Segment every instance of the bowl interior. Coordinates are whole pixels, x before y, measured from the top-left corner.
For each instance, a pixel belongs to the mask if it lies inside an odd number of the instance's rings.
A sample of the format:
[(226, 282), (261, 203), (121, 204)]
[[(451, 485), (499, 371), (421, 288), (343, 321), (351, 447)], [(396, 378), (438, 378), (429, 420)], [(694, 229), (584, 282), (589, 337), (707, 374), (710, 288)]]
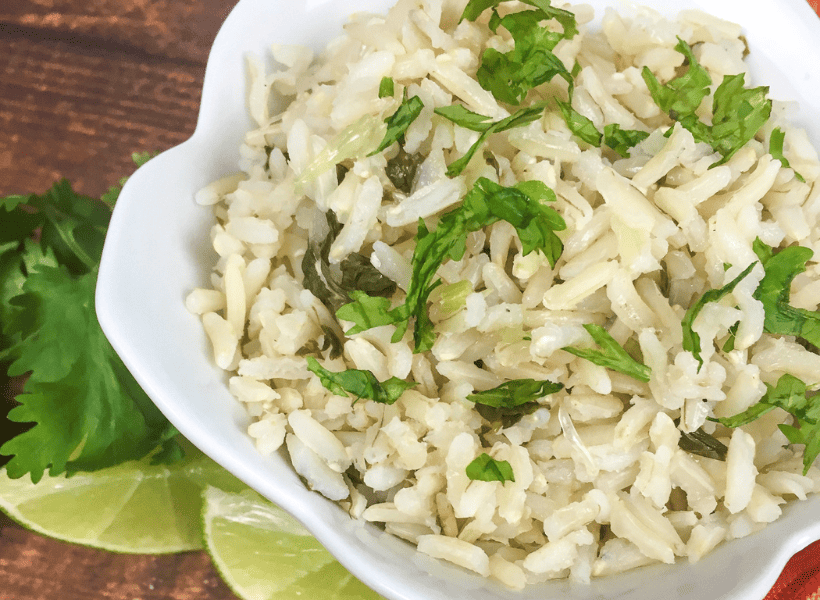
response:
[[(350, 519), (338, 506), (307, 490), (282, 455), (260, 457), (245, 431), (250, 419), (227, 390), (225, 375), (215, 366), (199, 319), (186, 311), (183, 300), (190, 290), (207, 284), (214, 257), (208, 234), (212, 219), (211, 210), (194, 204), (193, 194), (210, 181), (237, 170), (240, 143), (252, 123), (247, 115), (245, 57), (248, 52), (267, 58), (270, 43), (305, 44), (320, 52), (327, 41), (339, 33), (349, 13), (359, 11), (385, 12), (391, 0), (311, 0), (297, 4), (283, 0), (241, 0), (220, 31), (209, 59), (198, 126), (193, 138), (149, 162), (132, 176), (122, 192), (110, 226), (98, 279), (97, 314), (107, 337), (144, 389), (181, 433), (220, 464), (302, 521), (349, 570), (384, 596), (398, 600), (601, 598), (762, 598), (792, 554), (820, 536), (820, 498), (788, 506), (782, 519), (758, 534), (725, 545), (699, 564), (649, 567), (579, 587), (560, 581), (515, 592), (419, 554), (408, 544), (382, 533), (379, 529)], [(797, 101), (801, 107), (794, 117), (820, 148), (820, 95), (820, 72), (815, 68), (820, 62), (820, 24), (804, 0), (773, 0), (750, 3), (740, 0), (683, 0), (672, 9), (665, 0), (646, 0), (662, 12), (673, 14), (680, 8), (699, 8), (742, 24), (752, 51), (750, 59), (755, 85), (770, 84), (772, 97)], [(612, 2), (592, 0), (598, 14)]]

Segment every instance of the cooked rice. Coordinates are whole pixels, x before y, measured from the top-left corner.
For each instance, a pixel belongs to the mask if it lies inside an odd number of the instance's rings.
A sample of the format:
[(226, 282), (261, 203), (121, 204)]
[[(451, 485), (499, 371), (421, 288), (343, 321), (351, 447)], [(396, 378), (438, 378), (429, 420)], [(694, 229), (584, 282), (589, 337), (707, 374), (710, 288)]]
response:
[[(311, 488), (431, 554), (516, 588), (556, 577), (583, 581), (656, 562), (698, 561), (722, 541), (747, 535), (779, 517), (782, 504), (820, 490), (820, 469), (802, 475), (802, 447), (792, 447), (777, 426), (792, 419), (780, 408), (733, 432), (706, 419), (735, 415), (757, 402), (782, 373), (813, 384), (820, 382), (820, 358), (790, 338), (763, 334), (763, 305), (752, 296), (764, 272), (760, 264), (721, 302), (707, 304), (693, 326), (702, 339), (703, 367), (682, 346), (680, 323), (687, 308), (707, 290), (722, 287), (756, 259), (751, 243), (758, 237), (774, 248), (797, 244), (820, 251), (820, 162), (805, 133), (786, 122), (779, 102), (764, 129), (725, 165), (709, 170), (717, 155), (678, 124), (666, 139), (668, 120), (652, 101), (639, 70), (646, 65), (663, 81), (675, 76), (683, 56), (674, 50), (678, 36), (689, 43), (714, 80), (746, 70), (741, 28), (698, 11), (683, 11), (674, 22), (641, 7), (624, 16), (608, 9), (599, 30), (582, 26), (593, 18), (589, 6), (574, 6), (582, 33), (554, 50), (567, 66), (580, 64), (572, 106), (601, 129), (608, 123), (652, 133), (624, 159), (577, 141), (553, 104), (536, 123), (494, 135), (487, 147), (494, 164), (475, 159), (459, 177), (447, 178), (446, 165), (466, 151), (479, 135), (436, 115), (432, 108), (458, 103), (496, 120), (510, 114), (474, 78), (483, 48), (510, 44), (481, 23), (457, 22), (465, 0), (400, 0), (387, 16), (356, 15), (316, 61), (309, 50), (274, 45), (273, 56), (284, 68), (267, 75), (260, 59), (250, 59), (250, 111), (260, 129), (248, 133), (241, 151), (241, 173), (217, 181), (196, 194), (197, 203), (214, 206), (217, 221), (210, 234), (218, 257), (210, 289), (193, 290), (186, 306), (201, 316), (218, 365), (232, 373), (230, 389), (255, 419), (248, 432), (264, 455), (286, 447), (295, 469)], [(430, 353), (412, 354), (412, 335), (392, 343), (392, 325), (346, 336), (330, 310), (302, 286), (301, 263), (320, 211), (333, 210), (343, 227), (328, 252), (331, 265), (358, 251), (398, 286), (397, 301), (409, 285), (416, 224), (454, 208), (479, 176), (506, 184), (538, 178), (558, 193), (556, 208), (566, 221), (564, 252), (554, 269), (540, 252), (524, 256), (514, 228), (502, 221), (469, 236), (463, 259), (445, 263), (437, 272), (446, 285), (469, 281), (460, 307), (449, 311), (435, 291), (429, 308), (438, 337)], [(400, 98), (378, 98), (379, 83), (387, 75), (425, 107), (405, 135), (405, 150), (424, 154), (409, 195), (394, 190), (384, 171), (396, 147), (371, 157)], [(467, 395), (519, 377), (562, 382), (566, 389), (540, 399), (539, 409), (500, 431), (488, 431)], [(318, 356), (326, 369), (368, 369), (381, 381), (395, 377), (418, 383), (392, 406), (333, 395), (307, 370), (305, 355)], [(585, 323), (605, 324), (617, 342), (637, 345), (653, 375), (647, 384), (564, 352), (563, 347), (588, 344)], [(515, 482), (471, 481), (464, 468), (483, 451), (512, 465)], [(701, 428), (729, 447), (726, 462), (690, 454), (679, 447), (680, 434)], [(795, 281), (792, 304), (814, 310), (820, 302), (820, 266), (813, 261)], [(804, 182), (768, 154), (767, 138), (776, 126), (785, 131), (785, 155)], [(331, 360), (320, 350), (332, 334), (345, 342), (343, 356)], [(535, 95), (566, 97), (566, 84), (555, 79)], [(269, 114), (271, 92), (291, 101), (282, 114)], [(739, 321), (733, 352), (721, 351), (729, 327)], [(339, 180), (335, 163), (350, 167)]]

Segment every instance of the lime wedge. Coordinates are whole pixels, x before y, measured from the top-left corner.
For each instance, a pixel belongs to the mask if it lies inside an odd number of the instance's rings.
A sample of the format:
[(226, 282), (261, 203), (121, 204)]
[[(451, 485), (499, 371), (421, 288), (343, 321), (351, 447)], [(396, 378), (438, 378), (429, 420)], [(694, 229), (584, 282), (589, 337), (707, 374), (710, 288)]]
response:
[(377, 600), (382, 598), (356, 579), (324, 549), (314, 537), (289, 515), (251, 490), (246, 490), (240, 493), (228, 493), (210, 486), (204, 493), (203, 529), (206, 548), (223, 579), (236, 595), (245, 600), (292, 600), (296, 598), (320, 598), (324, 600)]
[(171, 553), (202, 548), (200, 524), (203, 488), (209, 484), (236, 492), (247, 487), (192, 446), (186, 446), (186, 459), (170, 466), (152, 466), (146, 461), (133, 462), (89, 473), (80, 473), (73, 476), (44, 477), (38, 484), (32, 484), (29, 478), (9, 479), (5, 469), (0, 470), (0, 508), (11, 518), (30, 530), (65, 541), (116, 552), (151, 554)]

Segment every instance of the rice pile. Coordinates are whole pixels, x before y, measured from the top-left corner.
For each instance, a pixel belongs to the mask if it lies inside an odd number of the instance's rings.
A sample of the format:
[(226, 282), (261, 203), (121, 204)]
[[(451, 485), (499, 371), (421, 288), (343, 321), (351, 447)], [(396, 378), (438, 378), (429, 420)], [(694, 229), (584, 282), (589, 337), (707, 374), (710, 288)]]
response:
[[(775, 101), (772, 115), (754, 138), (722, 165), (709, 169), (721, 156), (657, 108), (640, 73), (645, 65), (664, 83), (685, 68), (677, 38), (687, 42), (716, 85), (723, 76), (747, 72), (741, 27), (695, 11), (683, 11), (674, 22), (641, 7), (628, 16), (607, 10), (601, 27), (589, 28), (591, 7), (573, 6), (581, 33), (553, 50), (569, 70), (577, 63), (572, 107), (602, 131), (608, 123), (650, 134), (624, 157), (573, 137), (555, 102), (533, 123), (494, 134), (459, 176), (447, 177), (447, 166), (465, 153), (480, 135), (434, 113), (435, 108), (459, 104), (496, 122), (514, 111), (476, 83), (475, 75), (485, 48), (510, 49), (509, 34), (487, 27), (488, 16), (458, 22), (466, 1), (400, 0), (387, 16), (356, 15), (319, 58), (305, 48), (272, 46), (281, 70), (267, 74), (260, 59), (250, 58), (249, 108), (259, 128), (246, 134), (239, 174), (213, 183), (196, 196), (217, 215), (210, 235), (218, 257), (209, 289), (196, 289), (187, 298), (188, 310), (201, 315), (218, 365), (231, 373), (230, 389), (255, 419), (248, 432), (263, 455), (286, 447), (294, 468), (312, 489), (341, 504), (354, 517), (377, 523), (421, 550), (517, 588), (557, 577), (585, 581), (657, 561), (698, 560), (723, 541), (747, 536), (780, 517), (783, 504), (820, 490), (820, 471), (814, 466), (803, 476), (802, 445), (791, 445), (777, 425), (793, 421), (780, 407), (735, 430), (708, 419), (735, 416), (758, 402), (784, 373), (812, 385), (820, 381), (820, 357), (793, 337), (764, 333), (764, 307), (753, 295), (765, 273), (759, 261), (720, 301), (706, 303), (692, 326), (700, 338), (702, 366), (683, 346), (681, 320), (697, 298), (730, 282), (759, 259), (752, 248), (757, 238), (774, 249), (797, 245), (820, 251), (820, 162), (805, 133), (786, 122), (787, 105)], [(436, 274), (444, 284), (431, 294), (428, 310), (436, 329), (432, 350), (415, 354), (412, 330), (393, 343), (394, 324), (355, 333), (303, 285), (303, 259), (310, 246), (329, 235), (325, 212), (333, 211), (341, 227), (326, 252), (330, 268), (358, 253), (398, 286), (392, 304), (400, 304), (410, 283), (419, 218), (433, 231), (440, 215), (457, 207), (480, 176), (508, 187), (525, 180), (541, 180), (558, 195), (553, 207), (565, 220), (562, 255), (553, 268), (540, 250), (524, 255), (515, 227), (503, 220), (468, 235), (462, 259), (445, 261)], [(519, 378), (562, 383), (564, 389), (537, 399), (537, 409), (508, 426), (491, 426), (466, 396)], [(382, 383), (392, 377), (417, 384), (392, 405), (331, 393), (306, 366), (310, 355), (331, 371), (368, 370)], [(404, 95), (420, 97), (424, 107), (405, 133), (402, 150), (421, 158), (406, 194), (385, 173), (400, 144), (371, 156)], [(601, 366), (562, 349), (595, 346), (584, 324), (598, 324), (652, 370), (648, 383)], [(812, 260), (792, 284), (791, 305), (816, 311), (820, 298), (820, 266)], [(482, 452), (511, 466), (515, 481), (472, 481), (464, 470)], [(724, 461), (683, 450), (680, 437), (701, 430), (729, 448)], [(569, 96), (567, 82), (558, 77), (532, 91), (523, 105)], [(769, 138), (776, 127), (785, 132), (784, 155), (791, 169), (769, 154)], [(285, 112), (271, 114), (270, 95), (288, 99)], [(396, 82), (393, 95), (378, 96), (385, 76)], [(341, 355), (331, 359), (334, 338), (343, 344)], [(698, 110), (709, 120), (710, 98)], [(507, 2), (502, 14), (524, 7)]]

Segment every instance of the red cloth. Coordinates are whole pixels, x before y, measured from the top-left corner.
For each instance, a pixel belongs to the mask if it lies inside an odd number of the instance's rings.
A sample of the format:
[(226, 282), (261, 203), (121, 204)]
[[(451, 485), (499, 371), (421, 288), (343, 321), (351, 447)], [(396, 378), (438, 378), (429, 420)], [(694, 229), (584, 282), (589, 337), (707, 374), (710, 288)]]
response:
[(809, 546), (794, 556), (787, 565), (774, 586), (764, 600), (820, 600), (820, 540)]

